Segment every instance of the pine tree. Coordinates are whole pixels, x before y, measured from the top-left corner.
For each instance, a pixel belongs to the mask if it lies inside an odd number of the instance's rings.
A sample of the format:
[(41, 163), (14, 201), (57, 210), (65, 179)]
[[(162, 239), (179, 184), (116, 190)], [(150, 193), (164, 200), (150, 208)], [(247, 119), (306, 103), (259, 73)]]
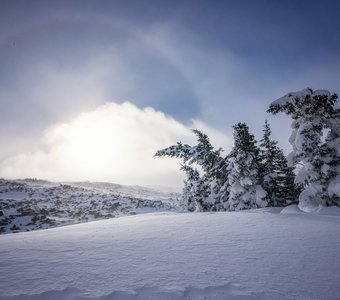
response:
[(263, 131), (263, 137), (260, 141), (260, 173), (261, 183), (263, 187), (267, 193), (268, 197), (267, 202), (268, 200), (268, 206), (277, 206), (277, 188), (278, 190), (277, 177), (278, 175), (276, 171), (275, 160), (277, 153), (278, 148), (277, 147), (277, 142), (270, 139), (271, 133), (270, 127), (266, 119)]
[[(334, 186), (340, 183), (338, 179), (340, 171), (339, 168), (339, 125), (339, 115), (334, 106), (337, 99), (337, 95), (332, 95), (327, 91), (322, 90), (314, 91), (308, 88), (299, 92), (291, 93), (272, 103), (268, 111), (274, 114), (279, 112), (283, 112), (292, 117), (293, 121), (292, 126), (293, 130), (290, 141), (294, 149), (289, 156), (289, 164), (300, 163), (302, 167), (299, 171), (296, 182), (304, 185), (304, 189), (299, 196), (299, 207), (306, 211), (312, 210), (319, 205), (340, 205), (340, 189)], [(330, 130), (324, 142), (322, 136), (325, 130)]]
[(210, 184), (213, 198), (215, 199), (214, 210), (224, 210), (228, 206), (227, 203), (229, 199), (229, 192), (228, 169), (229, 164), (228, 157), (228, 156), (216, 162), (214, 176), (211, 181)]
[[(221, 205), (220, 192), (220, 187), (224, 185), (227, 177), (220, 173), (221, 171), (227, 169), (225, 168), (226, 160), (221, 157), (222, 149), (214, 150), (207, 135), (198, 130), (193, 130), (198, 140), (198, 144), (194, 146), (178, 143), (165, 149), (157, 151), (155, 155), (157, 157), (167, 156), (180, 158), (183, 160), (184, 164), (181, 169), (186, 173), (187, 177), (183, 193), (183, 201), (188, 204), (188, 210), (194, 210), (204, 211), (219, 210)], [(200, 168), (200, 172), (192, 167), (192, 165), (196, 165)]]
[(340, 109), (334, 109), (329, 116), (325, 121), (326, 125), (329, 130), (324, 143), (321, 147), (320, 151), (323, 157), (324, 164), (322, 168), (323, 177), (322, 182), (327, 188), (327, 196), (324, 200), (327, 205), (331, 206), (333, 205), (340, 206)]
[(202, 205), (204, 197), (204, 193), (202, 193), (203, 188), (202, 183), (199, 172), (195, 169), (190, 166), (186, 165), (182, 165), (181, 169), (186, 173), (186, 179), (184, 183), (184, 186), (182, 194), (182, 204), (185, 210), (192, 211), (202, 211)]
[(292, 204), (298, 203), (298, 197), (302, 190), (302, 186), (299, 184), (295, 184), (295, 175), (294, 171), (295, 167), (289, 167), (287, 159), (280, 148), (278, 150), (275, 157), (277, 177), (275, 182), (277, 186), (275, 190), (276, 192), (275, 196), (276, 202), (276, 206), (284, 206)]
[[(207, 135), (198, 130), (192, 130), (196, 135), (198, 139), (198, 144), (195, 148), (194, 154), (191, 159), (190, 163), (195, 163), (201, 167), (203, 172), (202, 181), (205, 182), (204, 186), (209, 186), (210, 195), (206, 198), (204, 206), (206, 210), (219, 210), (223, 209), (225, 203), (228, 199), (228, 193), (226, 188), (227, 184), (227, 166), (228, 162), (227, 159), (222, 157), (221, 154), (223, 150), (220, 147), (218, 150), (214, 150)], [(208, 189), (207, 187), (204, 189)]]
[(198, 130), (193, 130), (197, 137), (198, 141), (198, 145), (193, 148), (193, 152), (190, 163), (196, 163), (200, 166), (207, 177), (215, 177), (218, 170), (217, 166), (218, 166), (222, 163), (223, 159), (221, 156), (222, 149), (214, 150), (207, 135)]
[(285, 206), (296, 201), (298, 190), (294, 183), (295, 175), (293, 171), (295, 168), (288, 167), (288, 163), (281, 149), (277, 146), (278, 142), (271, 139), (271, 132), (269, 124), (266, 119), (263, 132), (263, 137), (260, 141), (260, 168), (261, 182), (263, 187), (267, 193), (268, 197), (268, 206)]
[(179, 142), (177, 144), (158, 151), (156, 152), (155, 157), (160, 157), (167, 156), (172, 157), (181, 158), (184, 162), (185, 163), (190, 160), (194, 152), (194, 147), (192, 147), (186, 144), (181, 144), (183, 143)]
[(259, 166), (258, 161), (259, 153), (254, 136), (250, 134), (248, 126), (244, 123), (239, 123), (234, 126), (234, 146), (228, 157), (229, 163), (227, 168), (228, 174), (228, 190), (229, 194), (228, 201), (226, 204), (226, 209), (231, 210), (239, 210), (253, 208), (263, 207), (267, 206), (266, 193), (263, 188), (259, 184)]

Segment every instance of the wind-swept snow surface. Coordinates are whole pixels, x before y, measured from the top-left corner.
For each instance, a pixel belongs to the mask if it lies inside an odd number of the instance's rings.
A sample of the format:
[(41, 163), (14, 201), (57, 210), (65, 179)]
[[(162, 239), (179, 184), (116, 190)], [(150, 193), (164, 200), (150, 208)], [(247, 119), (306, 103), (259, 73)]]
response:
[(115, 299), (169, 299), (173, 300), (196, 299), (340, 299), (340, 218), (339, 207), (315, 214), (304, 214), (296, 207), (287, 208), (279, 215), (279, 209), (266, 209), (238, 212), (179, 214), (161, 213), (124, 217), (44, 230), (5, 235), (0, 236), (0, 300), (71, 299), (75, 300), (96, 299), (104, 300)]
[(56, 183), (40, 180), (33, 179), (17, 180), (10, 180), (0, 179), (0, 234), (43, 229), (96, 220), (141, 213), (161, 211), (174, 211), (180, 209), (178, 203), (179, 194), (159, 191), (153, 189), (137, 186), (124, 186), (110, 183), (92, 182)]

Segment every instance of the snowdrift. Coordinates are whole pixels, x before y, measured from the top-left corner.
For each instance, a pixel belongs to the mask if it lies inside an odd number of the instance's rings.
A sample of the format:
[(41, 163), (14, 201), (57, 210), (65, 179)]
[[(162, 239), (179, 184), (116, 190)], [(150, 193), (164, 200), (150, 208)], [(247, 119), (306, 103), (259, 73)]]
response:
[(191, 213), (156, 213), (124, 217), (36, 231), (5, 235), (0, 236), (0, 300), (12, 300), (75, 299), (79, 300), (140, 299), (292, 299), (339, 299), (340, 291), (339, 283), (340, 279), (340, 218), (338, 210), (330, 209), (328, 215), (299, 213), (281, 213), (277, 210), (262, 209), (251, 212)]

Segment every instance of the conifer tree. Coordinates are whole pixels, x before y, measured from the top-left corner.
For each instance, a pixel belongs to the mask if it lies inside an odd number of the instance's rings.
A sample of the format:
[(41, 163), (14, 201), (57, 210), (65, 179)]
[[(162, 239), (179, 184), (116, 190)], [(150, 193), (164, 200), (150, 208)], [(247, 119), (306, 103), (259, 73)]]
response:
[(277, 145), (277, 141), (271, 139), (271, 132), (269, 124), (266, 119), (263, 132), (263, 137), (260, 141), (260, 169), (262, 186), (266, 190), (268, 197), (268, 206), (285, 206), (296, 201), (298, 191), (294, 183), (295, 175), (293, 171), (295, 168), (288, 167), (288, 163), (281, 149)]
[(229, 194), (228, 201), (226, 204), (226, 209), (231, 210), (239, 210), (253, 208), (264, 207), (268, 204), (266, 200), (267, 195), (263, 188), (259, 184), (259, 166), (258, 162), (259, 150), (253, 135), (250, 134), (248, 126), (244, 123), (239, 123), (234, 126), (234, 146), (228, 157), (229, 159), (229, 163), (227, 168), (228, 174), (228, 190)]
[(263, 187), (266, 191), (268, 196), (268, 206), (277, 206), (277, 175), (275, 163), (275, 158), (277, 154), (277, 142), (270, 138), (271, 134), (270, 127), (266, 119), (263, 131), (263, 137), (260, 141), (260, 157), (259, 155), (260, 161), (260, 180)]
[[(214, 150), (207, 135), (198, 130), (193, 130), (197, 137), (199, 143), (195, 146), (190, 146), (185, 144), (179, 143), (162, 150), (157, 151), (155, 155), (157, 157), (167, 156), (180, 158), (183, 160), (184, 164), (181, 169), (186, 173), (187, 177), (183, 193), (183, 201), (189, 204), (188, 209), (192, 211), (194, 206), (196, 210), (205, 211), (218, 210), (220, 207), (220, 187), (224, 185), (226, 178), (221, 172), (221, 170), (225, 169), (226, 160), (221, 157), (222, 149)], [(193, 168), (192, 165), (196, 165), (200, 168), (200, 172)]]
[(333, 206), (332, 205), (340, 206), (340, 109), (336, 109), (334, 108), (329, 115), (329, 117), (325, 119), (326, 128), (329, 130), (324, 142), (320, 148), (320, 152), (323, 158), (323, 162), (324, 164), (321, 170), (323, 175), (321, 181), (322, 184), (326, 187), (327, 195), (324, 199), (325, 205)]
[[(331, 95), (328, 91), (320, 90), (314, 91), (308, 88), (299, 92), (290, 93), (271, 104), (268, 111), (274, 114), (279, 112), (283, 112), (292, 117), (293, 121), (292, 126), (293, 130), (290, 141), (294, 149), (289, 156), (289, 164), (300, 163), (302, 166), (298, 174), (296, 182), (304, 184), (304, 189), (299, 197), (299, 207), (306, 211), (310, 211), (319, 205), (340, 205), (340, 189), (338, 188), (340, 181), (339, 159), (340, 155), (339, 151), (340, 147), (339, 138), (339, 113), (334, 106), (337, 100), (337, 95)], [(325, 141), (322, 140), (322, 136), (325, 130), (329, 131)]]
[(202, 193), (201, 181), (199, 172), (191, 166), (186, 165), (182, 165), (181, 169), (185, 172), (186, 176), (186, 181), (185, 179), (182, 195), (182, 204), (185, 210), (192, 211), (202, 211), (202, 199), (205, 197)]
[(278, 149), (275, 157), (277, 177), (275, 182), (277, 186), (275, 190), (276, 192), (275, 197), (276, 201), (275, 206), (286, 206), (286, 205), (298, 203), (298, 197), (302, 190), (301, 184), (295, 184), (295, 175), (294, 171), (295, 167), (289, 167), (287, 159), (281, 149)]
[(227, 159), (222, 157), (221, 154), (223, 150), (220, 147), (218, 150), (214, 150), (207, 135), (198, 130), (192, 130), (196, 135), (198, 139), (198, 144), (195, 148), (194, 154), (191, 159), (191, 163), (197, 163), (202, 169), (203, 173), (202, 178), (203, 183), (204, 181), (205, 190), (209, 190), (209, 195), (210, 196), (206, 197), (204, 208), (205, 206), (205, 210), (222, 210), (224, 202), (228, 201), (228, 193), (226, 188), (227, 182), (227, 166), (228, 162)]

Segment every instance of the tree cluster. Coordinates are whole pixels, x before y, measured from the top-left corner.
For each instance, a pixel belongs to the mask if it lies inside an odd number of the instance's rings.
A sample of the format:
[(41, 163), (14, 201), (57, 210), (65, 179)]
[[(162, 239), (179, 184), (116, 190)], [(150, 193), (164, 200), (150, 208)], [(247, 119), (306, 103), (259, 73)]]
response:
[(271, 131), (268, 123), (266, 121), (262, 140), (261, 138), (259, 146), (245, 123), (239, 123), (234, 126), (234, 147), (228, 155), (222, 156), (223, 149), (214, 150), (207, 135), (198, 130), (192, 130), (197, 137), (197, 145), (191, 146), (180, 142), (165, 149), (159, 151), (154, 155), (158, 157), (167, 156), (181, 158), (183, 162), (181, 168), (186, 174), (182, 197), (182, 201), (184, 208), (190, 211), (214, 211), (227, 210), (231, 211), (270, 206), (284, 206), (294, 202), (297, 197), (297, 188), (294, 183), (294, 176), (293, 169), (288, 167), (287, 161), (281, 149), (277, 146), (277, 142), (271, 139)]
[(180, 168), (186, 173), (182, 197), (182, 202), (185, 209), (191, 211), (215, 211), (226, 210), (230, 211), (254, 208), (284, 206), (299, 202), (299, 208), (309, 212), (319, 205), (335, 205), (340, 206), (340, 110), (335, 107), (337, 95), (332, 95), (327, 91), (306, 89), (299, 92), (290, 93), (271, 104), (268, 111), (274, 114), (284, 112), (293, 119), (292, 127), (293, 131), (289, 140), (294, 150), (286, 157), (278, 146), (278, 142), (272, 139), (270, 127), (266, 120), (264, 127), (262, 139), (258, 143), (250, 132), (246, 123), (239, 123), (234, 126), (234, 146), (229, 154), (223, 155), (223, 149), (214, 149), (207, 135), (198, 130), (193, 131), (197, 138), (197, 145), (191, 146), (180, 142), (165, 149), (157, 151), (156, 157), (168, 156), (180, 158), (183, 162)]

